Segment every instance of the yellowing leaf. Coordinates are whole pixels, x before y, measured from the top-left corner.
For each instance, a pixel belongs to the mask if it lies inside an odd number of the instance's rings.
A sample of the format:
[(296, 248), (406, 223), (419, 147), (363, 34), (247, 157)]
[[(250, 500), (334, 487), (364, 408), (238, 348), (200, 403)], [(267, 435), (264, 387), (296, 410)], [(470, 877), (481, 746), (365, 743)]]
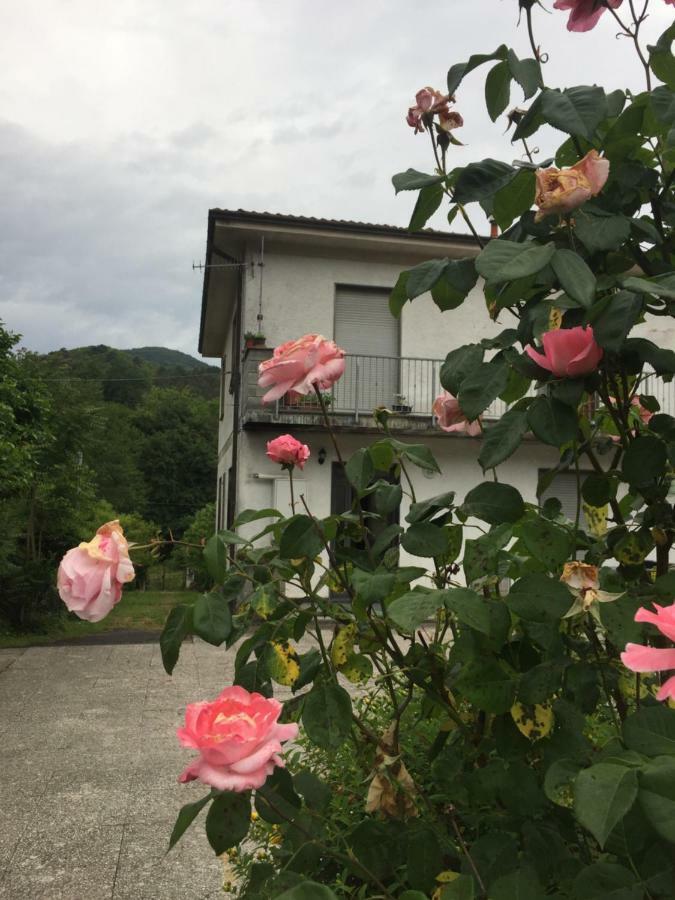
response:
[(554, 723), (554, 715), (550, 704), (524, 704), (517, 702), (511, 708), (511, 715), (519, 731), (528, 739), (534, 741), (544, 737), (550, 733)]
[(267, 668), (270, 676), (276, 683), (286, 686), (292, 686), (299, 676), (300, 672), (299, 660), (296, 652), (288, 642), (269, 642), (266, 658)]
[(460, 873), (450, 870), (446, 870), (439, 873), (436, 877), (436, 881), (441, 884), (445, 884), (450, 883), (460, 877)]
[(340, 666), (340, 670), (349, 681), (355, 684), (363, 683), (369, 680), (373, 672), (372, 663), (368, 657), (360, 654), (351, 653), (344, 664)]
[(548, 326), (548, 330), (557, 330), (561, 328), (562, 322), (562, 311), (552, 306), (549, 312)]
[(331, 648), (331, 659), (333, 663), (338, 669), (344, 665), (352, 653), (357, 633), (357, 625), (353, 623), (340, 629), (334, 639)]
[(583, 501), (582, 506), (587, 523), (589, 532), (594, 536), (599, 538), (604, 537), (607, 531), (607, 517), (608, 505), (606, 504), (600, 507), (595, 507)]

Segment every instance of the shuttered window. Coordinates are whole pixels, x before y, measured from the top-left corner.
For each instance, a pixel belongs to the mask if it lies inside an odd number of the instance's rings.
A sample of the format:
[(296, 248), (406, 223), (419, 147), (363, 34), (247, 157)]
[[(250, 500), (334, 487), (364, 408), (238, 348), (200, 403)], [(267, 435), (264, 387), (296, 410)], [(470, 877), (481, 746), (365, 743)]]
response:
[(345, 373), (338, 387), (338, 394), (335, 399), (340, 408), (353, 409), (363, 412), (369, 412), (377, 405), (390, 406), (395, 403), (400, 381), (400, 322), (390, 314), (389, 302), (389, 289), (336, 286), (334, 335), (336, 343), (348, 353)]
[[(542, 505), (548, 498), (556, 498), (560, 501), (563, 515), (573, 522), (576, 516), (577, 494), (577, 485), (576, 472), (564, 472), (556, 475), (551, 484), (543, 493), (540, 501)], [(582, 508), (580, 518), (580, 525), (586, 528), (586, 520)], [(581, 484), (588, 473), (583, 471), (580, 475)]]

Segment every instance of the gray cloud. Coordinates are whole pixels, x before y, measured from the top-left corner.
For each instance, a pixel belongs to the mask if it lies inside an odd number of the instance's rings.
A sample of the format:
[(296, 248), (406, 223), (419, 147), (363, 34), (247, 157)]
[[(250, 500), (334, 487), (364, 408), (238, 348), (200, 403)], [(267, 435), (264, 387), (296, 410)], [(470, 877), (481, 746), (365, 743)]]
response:
[[(6, 75), (0, 90), (0, 315), (35, 350), (104, 342), (123, 347), (153, 342), (195, 353), (202, 277), (190, 268), (203, 255), (208, 207), (223, 206), (404, 224), (410, 215), (410, 197), (392, 195), (391, 174), (409, 167), (429, 169), (429, 148), (423, 136), (414, 137), (402, 119), (418, 88), (428, 83), (442, 88), (449, 65), (506, 41), (523, 57), (530, 53), (524, 28), (516, 32), (517, 0), (425, 0), (423, 7), (408, 0), (346, 0), (339, 4), (302, 0), (207, 0), (189, 5), (179, 0), (120, 0), (110, 8), (84, 0), (64, 0), (50, 8), (40, 0), (10, 0), (0, 8), (0, 43)], [(616, 41), (609, 15), (588, 35), (568, 35), (563, 14), (536, 9), (537, 38), (552, 57), (545, 76), (554, 85), (584, 82), (641, 89), (641, 72), (626, 41)], [(453, 160), (458, 165), (489, 155), (509, 160), (520, 154), (485, 113), (480, 72), (463, 84), (457, 100), (466, 124)], [(648, 36), (652, 40), (672, 20), (671, 9), (661, 0), (653, 0)], [(536, 142), (544, 156), (562, 137), (541, 131)]]

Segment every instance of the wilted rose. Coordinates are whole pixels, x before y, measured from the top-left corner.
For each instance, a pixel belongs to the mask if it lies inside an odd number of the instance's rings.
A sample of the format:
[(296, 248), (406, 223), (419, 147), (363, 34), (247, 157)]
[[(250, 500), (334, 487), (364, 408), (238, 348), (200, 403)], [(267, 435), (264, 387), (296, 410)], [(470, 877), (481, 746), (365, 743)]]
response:
[(181, 745), (198, 751), (200, 757), (187, 766), (178, 779), (182, 782), (198, 780), (219, 790), (228, 790), (238, 792), (260, 788), (277, 765), (283, 768), (282, 743), (297, 737), (298, 727), (295, 723), (281, 724), (277, 721), (283, 705), (275, 699), (268, 699), (257, 693), (251, 693), (238, 685), (224, 689), (216, 700), (197, 702), (186, 706), (185, 726), (176, 730)]
[(463, 120), (460, 114), (449, 109), (449, 103), (454, 102), (454, 97), (446, 95), (428, 86), (417, 92), (415, 99), (415, 105), (409, 108), (406, 118), (407, 123), (414, 128), (416, 134), (425, 131), (432, 121), (435, 114), (439, 117), (438, 127), (447, 132), (463, 125)]
[(297, 467), (303, 469), (305, 463), (311, 454), (308, 446), (302, 443), (289, 434), (284, 434), (268, 442), (267, 445), (266, 455), (274, 462), (278, 463), (287, 468)]
[(595, 341), (592, 327), (579, 326), (569, 329), (556, 329), (542, 334), (543, 355), (530, 346), (525, 348), (528, 355), (536, 364), (550, 372), (557, 377), (577, 377), (594, 372), (603, 356), (603, 350)]
[(272, 402), (280, 398), (289, 391), (304, 395), (308, 394), (316, 387), (322, 390), (326, 390), (343, 375), (345, 367), (344, 351), (333, 342), (318, 334), (307, 334), (296, 340), (287, 342), (274, 349), (272, 357), (260, 363), (258, 382), (259, 386), (270, 389), (263, 397), (263, 402)]
[(539, 209), (535, 216), (537, 222), (550, 215), (566, 215), (583, 204), (602, 190), (608, 178), (610, 164), (608, 160), (599, 156), (596, 150), (591, 150), (583, 158), (572, 167), (559, 169), (554, 167), (536, 170), (536, 187), (535, 202)]
[(69, 610), (85, 621), (96, 622), (104, 618), (121, 598), (123, 585), (134, 579), (134, 569), (129, 556), (129, 548), (119, 521), (114, 520), (100, 527), (91, 541), (82, 543), (65, 554), (58, 569), (57, 584), (59, 595)]

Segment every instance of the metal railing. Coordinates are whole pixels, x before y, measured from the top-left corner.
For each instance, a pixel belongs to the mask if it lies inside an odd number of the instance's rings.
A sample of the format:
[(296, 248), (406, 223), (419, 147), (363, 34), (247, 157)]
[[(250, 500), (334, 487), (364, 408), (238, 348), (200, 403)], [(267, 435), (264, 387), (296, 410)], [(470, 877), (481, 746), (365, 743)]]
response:
[[(345, 374), (324, 395), (331, 414), (340, 415), (355, 423), (371, 417), (374, 409), (380, 406), (386, 407), (399, 416), (414, 420), (431, 419), (434, 399), (441, 393), (440, 371), (444, 361), (439, 359), (346, 354)], [(664, 412), (675, 416), (675, 385), (663, 381), (654, 375), (646, 375), (638, 392), (655, 396)], [(311, 394), (306, 397), (285, 397), (266, 409), (277, 419), (290, 414), (316, 414), (318, 410), (316, 398)], [(255, 418), (254, 410), (263, 411), (261, 400), (262, 391), (256, 387), (258, 357), (250, 362), (251, 372), (247, 371), (247, 359), (244, 366), (244, 382), (249, 386), (244, 396), (243, 417)], [(495, 420), (502, 416), (508, 407), (502, 400), (495, 400), (483, 414), (483, 420)], [(533, 384), (528, 394), (535, 394), (536, 390)], [(259, 357), (267, 356), (268, 351)]]

